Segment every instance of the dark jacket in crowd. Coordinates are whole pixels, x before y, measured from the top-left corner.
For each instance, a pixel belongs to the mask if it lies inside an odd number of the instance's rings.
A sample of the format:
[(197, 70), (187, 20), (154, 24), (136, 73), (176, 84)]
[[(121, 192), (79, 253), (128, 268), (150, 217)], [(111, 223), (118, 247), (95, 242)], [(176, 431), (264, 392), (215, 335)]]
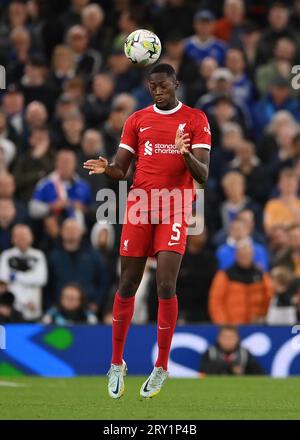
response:
[(69, 252), (64, 249), (63, 246), (59, 246), (52, 251), (49, 257), (49, 272), (52, 283), (49, 287), (49, 292), (54, 295), (57, 301), (62, 288), (66, 285), (71, 282), (79, 284), (85, 291), (89, 302), (93, 302), (99, 304), (103, 301), (108, 284), (107, 270), (99, 254), (89, 244), (83, 244), (79, 250), (74, 252)]
[(200, 373), (204, 373), (210, 375), (232, 375), (236, 374), (253, 375), (259, 375), (263, 374), (262, 368), (251, 353), (245, 348), (238, 345), (234, 351), (230, 353), (224, 352), (217, 343), (209, 348), (203, 355), (201, 359), (200, 369)]

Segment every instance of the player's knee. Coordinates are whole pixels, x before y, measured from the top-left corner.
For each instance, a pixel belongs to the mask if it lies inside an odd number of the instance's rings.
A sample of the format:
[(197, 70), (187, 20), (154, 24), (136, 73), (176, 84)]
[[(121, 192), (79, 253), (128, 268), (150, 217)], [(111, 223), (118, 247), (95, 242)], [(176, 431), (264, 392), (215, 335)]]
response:
[(139, 282), (138, 280), (127, 277), (123, 277), (125, 278), (121, 278), (119, 285), (119, 293), (121, 297), (127, 297), (134, 296), (139, 286)]
[(176, 286), (174, 282), (173, 281), (165, 280), (157, 280), (157, 284), (158, 296), (163, 299), (167, 299), (172, 298), (175, 294), (176, 290)]

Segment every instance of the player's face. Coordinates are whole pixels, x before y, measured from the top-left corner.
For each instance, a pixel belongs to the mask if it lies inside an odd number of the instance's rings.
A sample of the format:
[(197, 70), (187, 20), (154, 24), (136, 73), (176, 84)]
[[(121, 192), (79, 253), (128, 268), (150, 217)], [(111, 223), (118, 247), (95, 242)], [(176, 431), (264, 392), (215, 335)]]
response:
[(168, 110), (174, 108), (176, 105), (176, 90), (178, 83), (174, 77), (169, 76), (165, 73), (154, 73), (150, 75), (149, 82), (149, 87), (150, 93), (153, 99), (153, 100), (157, 107), (163, 110)]

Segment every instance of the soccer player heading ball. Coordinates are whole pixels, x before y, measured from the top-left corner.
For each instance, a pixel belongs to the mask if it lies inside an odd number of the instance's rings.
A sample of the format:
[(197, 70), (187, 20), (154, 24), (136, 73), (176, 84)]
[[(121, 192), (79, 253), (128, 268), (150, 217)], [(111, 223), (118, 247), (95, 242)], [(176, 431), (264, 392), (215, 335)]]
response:
[[(156, 220), (138, 224), (130, 221), (130, 209), (134, 203), (132, 195), (135, 189), (142, 190), (149, 194), (154, 190), (166, 189), (170, 191), (177, 188), (180, 193), (193, 188), (193, 178), (201, 184), (207, 180), (209, 167), (209, 157), (211, 138), (209, 126), (206, 116), (202, 111), (191, 108), (178, 101), (176, 94), (178, 83), (173, 67), (167, 64), (158, 64), (152, 68), (148, 77), (149, 88), (154, 104), (131, 115), (125, 123), (118, 151), (113, 162), (109, 164), (105, 158), (85, 161), (84, 166), (92, 174), (106, 173), (110, 177), (121, 180), (125, 177), (133, 156), (137, 158), (133, 184), (128, 196), (126, 213), (127, 219), (123, 226), (120, 245), (121, 265), (121, 273), (119, 287), (114, 299), (112, 333), (112, 362), (108, 375), (109, 379), (108, 388), (109, 395), (116, 399), (124, 394), (124, 377), (128, 369), (122, 355), (134, 308), (135, 295), (143, 275), (147, 257), (155, 256), (157, 260), (157, 290), (159, 303), (157, 324), (158, 354), (154, 369), (140, 390), (140, 395), (145, 398), (153, 397), (159, 392), (168, 374), (167, 370), (169, 353), (178, 315), (178, 306), (176, 292), (177, 277), (186, 243), (187, 229), (186, 217), (182, 214), (178, 222), (178, 206), (171, 204), (169, 221), (164, 222), (164, 207), (157, 208), (152, 199), (142, 208), (144, 220), (156, 213)], [(179, 207), (180, 215), (186, 209), (185, 202)]]

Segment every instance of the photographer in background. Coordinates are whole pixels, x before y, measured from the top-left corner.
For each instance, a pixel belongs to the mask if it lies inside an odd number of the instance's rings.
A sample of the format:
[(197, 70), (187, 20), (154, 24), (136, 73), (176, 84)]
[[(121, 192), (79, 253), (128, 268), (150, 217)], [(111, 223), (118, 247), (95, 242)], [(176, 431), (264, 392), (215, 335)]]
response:
[(19, 224), (12, 229), (12, 243), (15, 246), (2, 252), (0, 260), (0, 279), (7, 283), (9, 290), (14, 294), (16, 309), (22, 313), (24, 320), (29, 321), (34, 321), (41, 317), (42, 309), (42, 287), (46, 284), (48, 275), (46, 259), (43, 252), (37, 249), (32, 248), (33, 236), (30, 229), (27, 225)]
[(203, 354), (199, 370), (200, 374), (215, 375), (260, 375), (264, 374), (262, 368), (251, 353), (240, 344), (240, 336), (237, 328), (230, 325), (221, 327), (215, 343)]

